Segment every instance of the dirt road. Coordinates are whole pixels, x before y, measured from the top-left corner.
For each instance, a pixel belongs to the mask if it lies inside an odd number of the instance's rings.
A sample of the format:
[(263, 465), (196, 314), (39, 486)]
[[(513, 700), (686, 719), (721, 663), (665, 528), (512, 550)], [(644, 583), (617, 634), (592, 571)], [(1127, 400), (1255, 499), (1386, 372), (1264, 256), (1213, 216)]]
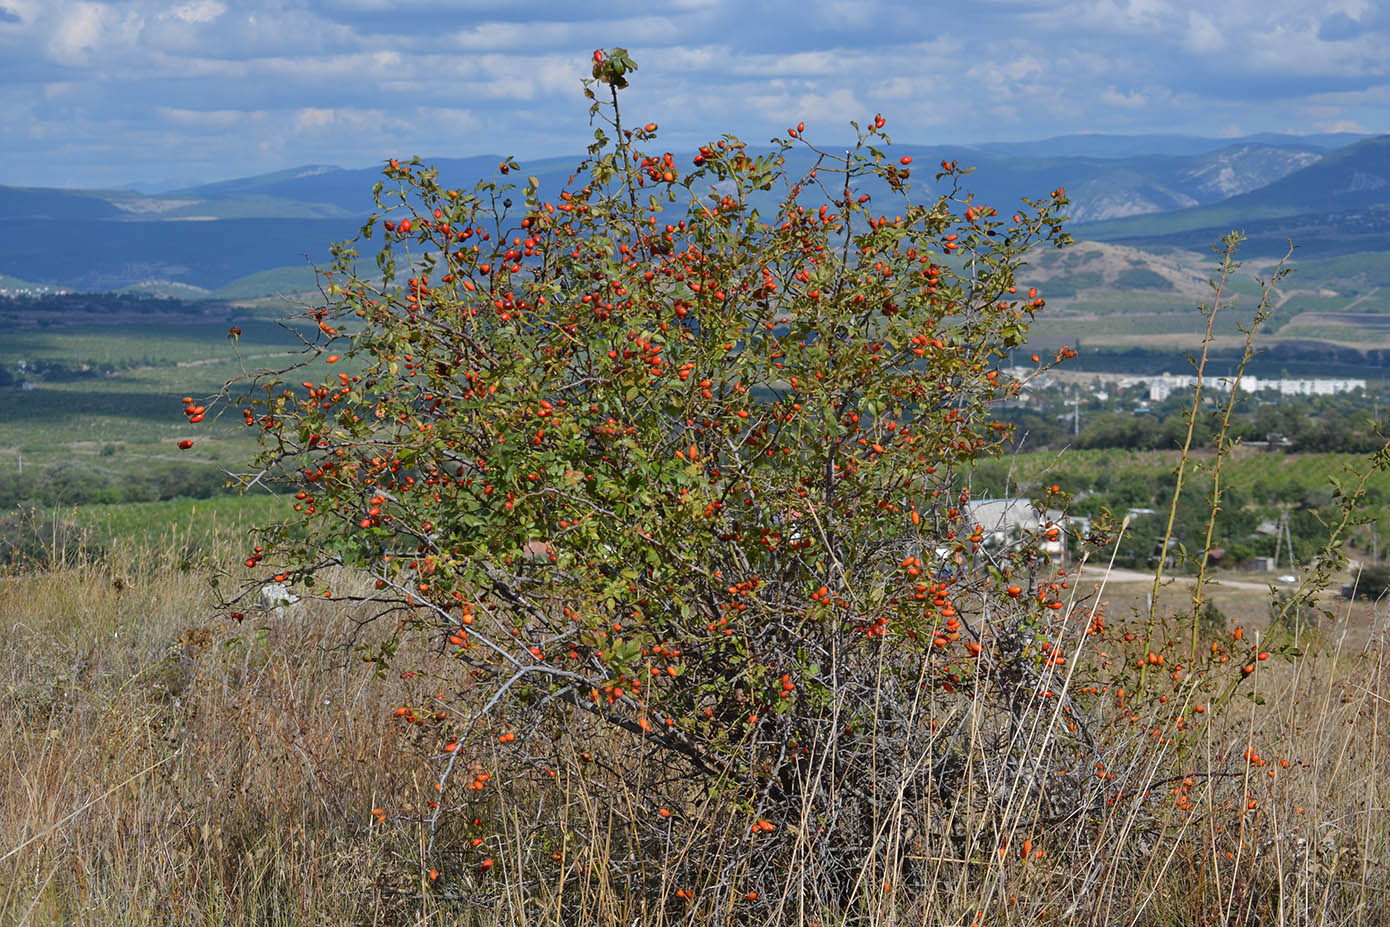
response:
[[(1107, 583), (1119, 583), (1140, 582), (1152, 584), (1154, 573), (1116, 568), (1111, 569), (1106, 579), (1106, 569), (1089, 565), (1080, 576), (1083, 581), (1098, 582), (1104, 578)], [(1264, 592), (1268, 592), (1270, 586), (1288, 589), (1296, 588), (1296, 584), (1279, 583), (1272, 577), (1268, 582), (1257, 582), (1226, 579), (1212, 580), (1212, 584), (1227, 588)], [(1195, 578), (1186, 576), (1171, 576), (1165, 575), (1164, 584), (1171, 582), (1191, 583)]]

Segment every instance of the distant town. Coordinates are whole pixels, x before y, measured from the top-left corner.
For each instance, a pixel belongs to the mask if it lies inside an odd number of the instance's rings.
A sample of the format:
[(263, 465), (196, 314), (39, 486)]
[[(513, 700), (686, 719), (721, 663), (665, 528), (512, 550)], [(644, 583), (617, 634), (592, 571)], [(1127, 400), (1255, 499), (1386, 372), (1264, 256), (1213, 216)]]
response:
[[(1285, 377), (1275, 378), (1246, 375), (1241, 377), (1209, 376), (1202, 380), (1207, 387), (1229, 392), (1234, 384), (1238, 392), (1254, 394), (1270, 392), (1282, 397), (1316, 397), (1351, 393), (1368, 388), (1368, 380), (1364, 378), (1338, 377)], [(1193, 389), (1197, 384), (1197, 376), (1190, 374), (1118, 374), (1106, 373), (1080, 374), (1068, 371), (1064, 379), (1073, 382), (1084, 379), (1092, 395), (1102, 400), (1108, 398), (1109, 391), (1126, 392), (1136, 387), (1146, 387), (1149, 402), (1162, 402), (1175, 392)], [(1031, 387), (1043, 389), (1057, 385), (1064, 378), (1050, 374), (1032, 380)], [(1025, 379), (1032, 370), (1022, 367), (1015, 367), (1005, 371), (1017, 379)]]
[[(1257, 393), (1271, 391), (1285, 397), (1304, 396), (1327, 396), (1367, 389), (1367, 380), (1358, 378), (1262, 378), (1249, 375), (1236, 378), (1220, 377), (1208, 378), (1207, 383), (1228, 392), (1233, 386), (1240, 392)], [(1136, 376), (1120, 376), (1115, 379), (1118, 384), (1126, 387), (1143, 383), (1147, 384), (1150, 401), (1161, 402), (1175, 391), (1195, 388), (1198, 379), (1193, 375), (1178, 375), (1165, 373), (1160, 375)]]

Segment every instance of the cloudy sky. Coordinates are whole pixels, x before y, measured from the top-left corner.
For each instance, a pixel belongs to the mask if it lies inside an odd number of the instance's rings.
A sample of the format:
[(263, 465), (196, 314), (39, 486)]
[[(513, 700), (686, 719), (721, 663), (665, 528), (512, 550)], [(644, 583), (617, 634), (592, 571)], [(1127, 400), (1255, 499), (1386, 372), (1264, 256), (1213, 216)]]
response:
[(582, 151), (589, 131), (580, 83), (593, 48), (626, 45), (641, 66), (625, 104), (631, 118), (660, 122), (673, 149), (731, 132), (760, 143), (803, 119), (813, 140), (842, 139), (846, 120), (884, 113), (897, 140), (924, 143), (1034, 139), (1079, 132), (1176, 132), (1220, 137), (1258, 132), (1390, 132), (1390, 0), (967, 0), (952, 4), (922, 0), (607, 0), (507, 3), (467, 0), (0, 0), (0, 184), (104, 187), (215, 180), (313, 163), (359, 167), (389, 156), (550, 155)]

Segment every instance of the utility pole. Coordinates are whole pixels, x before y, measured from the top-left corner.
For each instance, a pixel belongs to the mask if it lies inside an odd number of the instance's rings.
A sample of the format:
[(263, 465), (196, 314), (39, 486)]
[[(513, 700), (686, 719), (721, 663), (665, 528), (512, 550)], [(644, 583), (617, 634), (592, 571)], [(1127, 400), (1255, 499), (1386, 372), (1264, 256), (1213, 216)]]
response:
[(1279, 565), (1280, 554), (1283, 541), (1286, 513), (1282, 512), (1276, 532), (1276, 548), (1273, 566), (1275, 571), (1277, 572)]
[(1274, 561), (1274, 567), (1277, 572), (1279, 564), (1281, 546), (1287, 545), (1289, 565), (1291, 569), (1298, 569), (1294, 557), (1294, 550), (1289, 523), (1288, 510), (1282, 511), (1276, 534), (1276, 551)]
[(1290, 568), (1296, 570), (1297, 566), (1294, 557), (1294, 550), (1287, 512), (1285, 512), (1283, 524), (1289, 555)]

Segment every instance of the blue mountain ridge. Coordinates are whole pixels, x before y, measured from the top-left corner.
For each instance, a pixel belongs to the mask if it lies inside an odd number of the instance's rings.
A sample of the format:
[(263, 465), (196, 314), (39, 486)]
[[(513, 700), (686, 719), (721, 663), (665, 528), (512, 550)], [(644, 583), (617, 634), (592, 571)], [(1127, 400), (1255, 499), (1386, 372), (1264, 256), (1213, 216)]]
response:
[[(919, 199), (935, 194), (931, 177), (942, 158), (977, 167), (965, 185), (982, 202), (1008, 209), (1022, 196), (1044, 196), (1060, 185), (1068, 188), (1076, 235), (1129, 242), (1152, 236), (1171, 247), (1171, 236), (1211, 228), (1237, 214), (1249, 221), (1300, 215), (1320, 206), (1325, 212), (1353, 213), (1390, 201), (1390, 136), (1360, 140), (1333, 150), (1318, 144), (1347, 141), (1346, 136), (1286, 137), (1217, 140), (1170, 136), (1087, 136), (1035, 142), (955, 146), (893, 145), (892, 154), (914, 156), (914, 194)], [(310, 164), (262, 175), (193, 186), (156, 195), (136, 192), (0, 187), (0, 270), (0, 274), (73, 289), (117, 289), (151, 280), (167, 280), (214, 290), (249, 278), (272, 280), (270, 269), (328, 263), (330, 242), (350, 238), (373, 207), (371, 189), (382, 177), (380, 165), (354, 169)], [(500, 155), (431, 160), (445, 185), (466, 189), (482, 178), (494, 178)], [(527, 175), (537, 175), (544, 195), (553, 197), (567, 184), (579, 157), (523, 163), (521, 173), (498, 179), (523, 184)], [(807, 170), (815, 162), (807, 149), (793, 148), (787, 158), (790, 173)], [(1358, 237), (1355, 250), (1375, 250), (1378, 232)]]

